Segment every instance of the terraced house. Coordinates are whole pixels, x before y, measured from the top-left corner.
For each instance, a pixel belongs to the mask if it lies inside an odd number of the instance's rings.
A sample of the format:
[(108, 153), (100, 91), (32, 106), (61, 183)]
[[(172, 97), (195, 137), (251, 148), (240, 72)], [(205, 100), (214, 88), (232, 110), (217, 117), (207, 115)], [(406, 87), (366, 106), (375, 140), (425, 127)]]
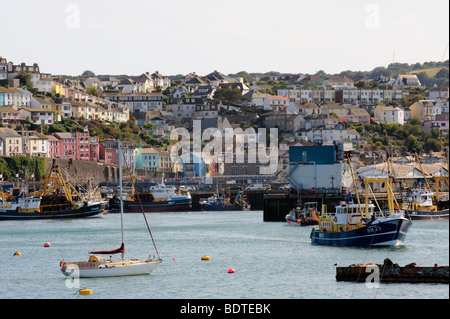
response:
[(15, 131), (15, 130), (8, 128), (0, 127), (0, 138), (3, 142), (3, 155), (6, 156), (22, 155), (22, 136)]

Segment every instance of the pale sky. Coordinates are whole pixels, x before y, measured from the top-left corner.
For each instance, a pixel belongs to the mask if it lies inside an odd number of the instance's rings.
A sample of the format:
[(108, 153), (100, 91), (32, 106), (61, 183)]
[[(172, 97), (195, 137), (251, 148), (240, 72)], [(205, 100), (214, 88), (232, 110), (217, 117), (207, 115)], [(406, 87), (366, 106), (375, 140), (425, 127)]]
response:
[(346, 70), (365, 71), (394, 62), (410, 63), (449, 60), (449, 4), (447, 0), (260, 0), (49, 0), (4, 1), (0, 6), (0, 55), (17, 64), (23, 62), (27, 64), (38, 63), (42, 72), (56, 74), (79, 75), (86, 69), (98, 74), (120, 74), (137, 75), (158, 70), (163, 75), (186, 74), (190, 72), (205, 75), (215, 70), (228, 74), (241, 71), (254, 72), (314, 73), (321, 70), (331, 74)]

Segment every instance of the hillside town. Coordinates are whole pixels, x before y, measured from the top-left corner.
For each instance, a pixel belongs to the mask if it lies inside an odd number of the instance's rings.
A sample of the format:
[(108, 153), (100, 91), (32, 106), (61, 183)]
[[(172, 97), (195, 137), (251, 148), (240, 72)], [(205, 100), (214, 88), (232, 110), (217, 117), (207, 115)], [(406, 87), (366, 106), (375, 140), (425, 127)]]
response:
[[(128, 138), (122, 145), (127, 163), (130, 167), (185, 178), (207, 178), (214, 177), (256, 179), (260, 177), (260, 164), (205, 162), (202, 158), (196, 165), (185, 161), (176, 164), (169, 156), (174, 143), (169, 136), (174, 129), (182, 127), (192, 132), (194, 120), (201, 120), (201, 129), (214, 128), (219, 129), (276, 128), (278, 132), (278, 173), (263, 178), (288, 180), (289, 175), (290, 147), (342, 145), (372, 162), (387, 155), (408, 156), (417, 151), (431, 156), (443, 153), (448, 145), (449, 101), (449, 88), (435, 85), (423, 85), (416, 74), (399, 74), (394, 77), (379, 76), (375, 78), (316, 74), (268, 74), (256, 76), (244, 72), (236, 75), (226, 75), (216, 70), (203, 76), (193, 72), (185, 75), (167, 76), (157, 71), (145, 72), (137, 76), (97, 76), (89, 70), (77, 77), (48, 74), (37, 64), (16, 63), (0, 56), (0, 157), (18, 156), (69, 159), (109, 164), (118, 164), (117, 139), (111, 128), (116, 125), (118, 133), (129, 130), (141, 139)], [(421, 130), (430, 133), (430, 141), (417, 141), (414, 133), (410, 132), (404, 140), (396, 144), (374, 129), (379, 126), (385, 131), (394, 125), (397, 130), (412, 124), (419, 125)], [(448, 71), (448, 60), (442, 69)]]

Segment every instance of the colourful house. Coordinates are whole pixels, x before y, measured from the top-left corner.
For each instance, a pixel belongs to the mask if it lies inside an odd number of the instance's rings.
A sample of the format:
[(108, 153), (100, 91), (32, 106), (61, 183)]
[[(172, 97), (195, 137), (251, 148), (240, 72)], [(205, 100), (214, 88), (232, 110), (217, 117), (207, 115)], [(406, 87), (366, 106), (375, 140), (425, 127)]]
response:
[(137, 148), (135, 151), (135, 167), (137, 168), (158, 171), (160, 170), (160, 163), (159, 152), (156, 150), (152, 148)]

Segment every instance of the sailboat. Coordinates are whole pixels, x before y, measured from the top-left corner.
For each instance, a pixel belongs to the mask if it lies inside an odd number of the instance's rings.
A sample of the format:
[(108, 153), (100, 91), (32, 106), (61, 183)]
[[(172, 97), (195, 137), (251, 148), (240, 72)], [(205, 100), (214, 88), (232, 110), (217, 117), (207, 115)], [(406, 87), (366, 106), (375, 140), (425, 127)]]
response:
[[(92, 251), (87, 261), (66, 262), (65, 260), (60, 261), (61, 272), (66, 276), (72, 275), (80, 278), (89, 277), (108, 277), (125, 276), (149, 274), (162, 262), (145, 215), (145, 214), (142, 208), (142, 212), (157, 255), (156, 259), (149, 258), (145, 260), (133, 259), (125, 259), (124, 228), (124, 222), (123, 205), (122, 200), (120, 202), (121, 224), (121, 229), (122, 241), (121, 245), (118, 249), (106, 251)], [(119, 183), (120, 199), (123, 198), (122, 189), (122, 170), (121, 161), (122, 161), (120, 140), (118, 143), (119, 165)], [(114, 255), (117, 254), (121, 254), (121, 259), (119, 260), (106, 259), (99, 255)]]

